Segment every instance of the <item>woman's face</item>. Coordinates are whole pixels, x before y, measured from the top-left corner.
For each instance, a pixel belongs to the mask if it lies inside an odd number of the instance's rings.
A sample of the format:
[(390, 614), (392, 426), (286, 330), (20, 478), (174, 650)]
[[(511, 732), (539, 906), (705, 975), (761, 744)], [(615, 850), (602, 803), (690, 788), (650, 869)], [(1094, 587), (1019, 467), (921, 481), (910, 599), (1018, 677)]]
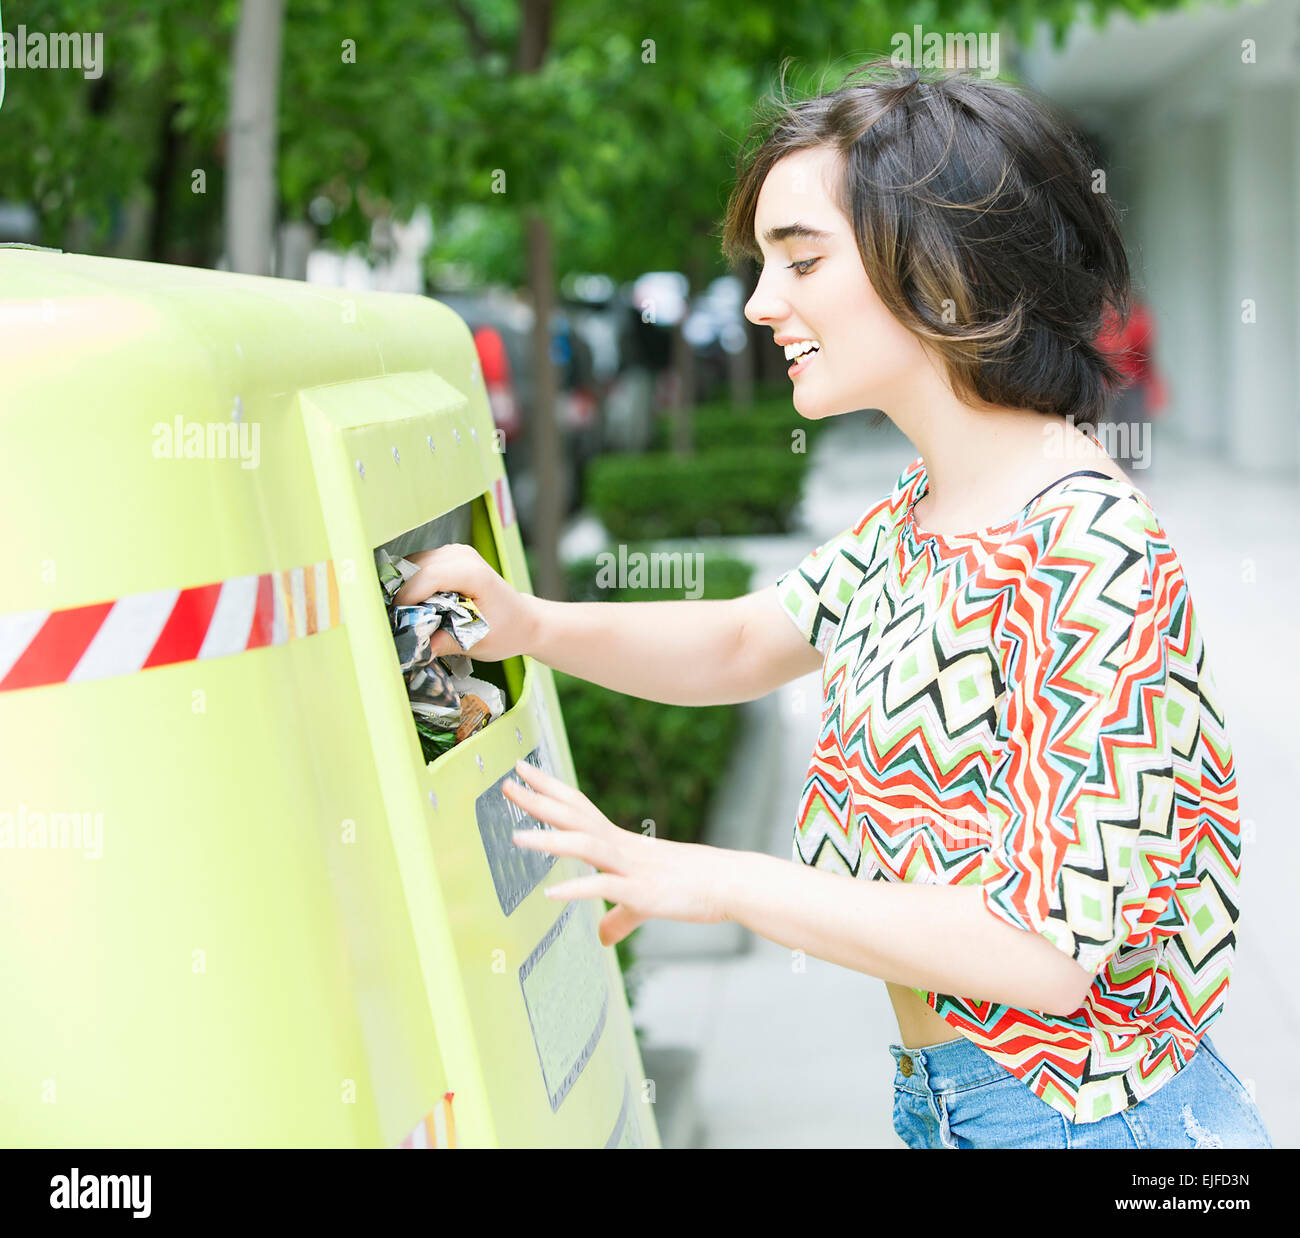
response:
[[(873, 407), (889, 412), (923, 375), (933, 378), (933, 367), (917, 338), (893, 318), (875, 293), (866, 275), (848, 218), (836, 207), (829, 190), (841, 173), (840, 156), (829, 148), (815, 148), (786, 156), (773, 166), (762, 185), (756, 209), (755, 233), (764, 261), (757, 286), (744, 311), (752, 323), (771, 328), (778, 342), (813, 340), (820, 350), (799, 363), (799, 371), (792, 376), (794, 407), (805, 418), (816, 419)], [(795, 223), (825, 235), (780, 234)]]

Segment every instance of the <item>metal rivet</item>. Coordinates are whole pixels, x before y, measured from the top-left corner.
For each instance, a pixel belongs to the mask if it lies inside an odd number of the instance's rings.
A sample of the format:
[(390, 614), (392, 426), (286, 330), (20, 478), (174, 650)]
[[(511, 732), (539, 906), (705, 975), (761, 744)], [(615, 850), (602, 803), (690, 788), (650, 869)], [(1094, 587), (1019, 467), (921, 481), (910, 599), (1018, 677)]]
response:
[(400, 457), (398, 449), (394, 445), (392, 448), (392, 454), (395, 462), (400, 464)]
[(435, 451), (435, 446), (431, 435), (426, 435), (426, 441), (428, 445), (431, 452)]
[(364, 479), (365, 475), (364, 463), (359, 459), (355, 461), (356, 467), (361, 477)]
[(517, 743), (521, 745), (523, 744), (523, 739), (521, 731), (517, 726), (515, 732)]
[(476, 427), (471, 427), (471, 437), (477, 442), (477, 434)]
[(483, 758), (481, 754), (476, 754), (476, 760), (480, 771), (483, 771), (485, 767)]
[(242, 422), (243, 411), (242, 400), (238, 393), (234, 398), (234, 402), (232, 410), (232, 419), (236, 422)]
[(437, 807), (437, 798), (436, 793), (431, 789), (428, 793), (428, 797), (431, 804), (436, 810)]
[(455, 439), (458, 444), (460, 443), (460, 436), (458, 428), (453, 427), (453, 432)]

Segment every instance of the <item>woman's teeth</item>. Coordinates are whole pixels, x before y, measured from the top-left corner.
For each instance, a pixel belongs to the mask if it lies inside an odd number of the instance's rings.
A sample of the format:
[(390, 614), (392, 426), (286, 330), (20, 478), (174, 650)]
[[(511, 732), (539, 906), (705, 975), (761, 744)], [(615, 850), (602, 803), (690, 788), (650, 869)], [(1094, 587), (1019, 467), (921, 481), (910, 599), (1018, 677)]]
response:
[(792, 361), (804, 354), (810, 351), (814, 351), (819, 350), (819, 345), (811, 341), (803, 341), (787, 345), (785, 345), (784, 354), (787, 361)]

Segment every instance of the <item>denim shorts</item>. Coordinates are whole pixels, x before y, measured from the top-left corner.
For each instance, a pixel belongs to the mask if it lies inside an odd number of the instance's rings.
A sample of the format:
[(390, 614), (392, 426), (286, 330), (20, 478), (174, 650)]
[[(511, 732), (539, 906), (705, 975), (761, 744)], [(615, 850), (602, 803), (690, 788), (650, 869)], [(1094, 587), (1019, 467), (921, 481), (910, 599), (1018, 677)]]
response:
[(1207, 1034), (1193, 1057), (1152, 1095), (1126, 1109), (1089, 1124), (1074, 1124), (968, 1039), (962, 1038), (913, 1049), (894, 1042), (888, 1048), (895, 1061), (893, 1128), (908, 1148), (1272, 1148), (1261, 1114), (1247, 1089), (1220, 1057)]

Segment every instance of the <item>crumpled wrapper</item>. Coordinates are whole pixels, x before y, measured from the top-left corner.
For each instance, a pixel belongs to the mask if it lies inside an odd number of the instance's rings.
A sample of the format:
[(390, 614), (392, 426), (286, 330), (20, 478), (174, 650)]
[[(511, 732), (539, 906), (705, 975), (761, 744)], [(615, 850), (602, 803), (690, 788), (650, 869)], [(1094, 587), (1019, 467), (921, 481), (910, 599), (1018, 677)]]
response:
[(437, 631), (447, 629), (462, 649), (469, 649), (491, 629), (471, 598), (451, 591), (439, 591), (417, 605), (396, 605), (395, 597), (402, 584), (419, 570), (417, 565), (380, 550), (378, 568), (400, 665), (419, 733), (441, 752), (482, 726), (499, 712), (487, 713), (492, 703), (485, 692), (473, 698), (474, 705), (466, 718), (462, 693), (455, 681), (478, 686), (483, 681), (471, 680), (472, 662), (468, 656), (448, 654), (433, 657), (429, 647)]

